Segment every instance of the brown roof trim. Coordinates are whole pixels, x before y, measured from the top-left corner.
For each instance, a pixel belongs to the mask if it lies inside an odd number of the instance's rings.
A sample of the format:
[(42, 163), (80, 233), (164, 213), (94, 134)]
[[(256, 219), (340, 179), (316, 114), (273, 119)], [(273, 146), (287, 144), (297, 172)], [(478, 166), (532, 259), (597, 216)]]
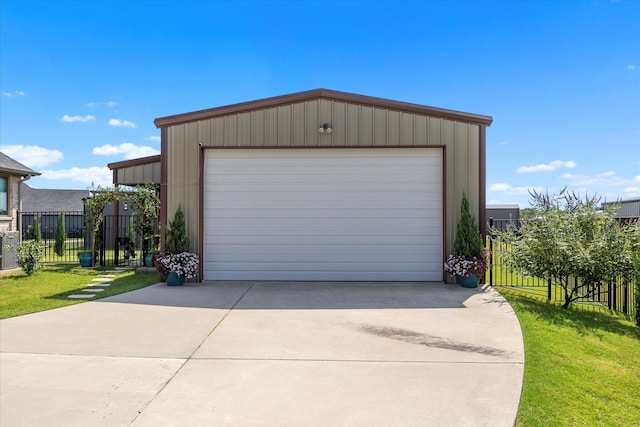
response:
[(161, 159), (161, 155), (156, 155), (152, 156), (122, 161), (110, 163), (107, 165), (110, 170), (115, 170), (123, 168), (136, 166), (154, 163), (159, 163)]
[(184, 123), (221, 116), (293, 103), (323, 98), (331, 99), (396, 110), (418, 113), (466, 122), (474, 123), (487, 126), (491, 124), (493, 120), (492, 116), (487, 116), (397, 101), (325, 89), (315, 89), (308, 91), (300, 92), (252, 101), (175, 115), (158, 118), (154, 119), (154, 124), (159, 128), (171, 125)]

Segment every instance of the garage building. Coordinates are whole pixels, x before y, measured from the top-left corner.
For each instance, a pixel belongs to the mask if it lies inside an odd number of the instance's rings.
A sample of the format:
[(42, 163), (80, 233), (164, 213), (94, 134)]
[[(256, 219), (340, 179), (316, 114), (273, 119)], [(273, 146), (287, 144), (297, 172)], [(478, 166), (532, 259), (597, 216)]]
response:
[(378, 281), (444, 281), (443, 262), (453, 244), (462, 194), (466, 191), (472, 211), (483, 228), (485, 221), (485, 133), (491, 117), (341, 92), (319, 89), (155, 119), (155, 125), (161, 129), (160, 175), (163, 225), (171, 219), (179, 204), (184, 210), (192, 249), (201, 256), (200, 280)]

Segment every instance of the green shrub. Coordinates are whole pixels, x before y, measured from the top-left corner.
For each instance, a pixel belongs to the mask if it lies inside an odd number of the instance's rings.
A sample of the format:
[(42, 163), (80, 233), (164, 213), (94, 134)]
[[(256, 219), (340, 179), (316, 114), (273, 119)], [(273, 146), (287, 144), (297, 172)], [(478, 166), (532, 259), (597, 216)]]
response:
[(461, 205), (461, 216), (457, 226), (453, 249), (454, 255), (462, 255), (466, 259), (481, 258), (484, 246), (477, 222), (474, 216), (470, 212), (468, 199), (463, 191)]
[(34, 215), (33, 222), (29, 230), (29, 235), (31, 240), (33, 240), (37, 242), (41, 242), (42, 238), (39, 220), (41, 219), (38, 215)]
[(55, 234), (54, 252), (59, 256), (63, 256), (65, 249), (66, 234), (65, 221), (65, 215), (62, 211), (58, 217), (58, 219)]
[(45, 250), (45, 245), (39, 241), (33, 240), (29, 240), (20, 244), (17, 248), (17, 262), (22, 268), (25, 273), (29, 276), (33, 275), (34, 273), (42, 268), (41, 258), (43, 258)]
[(167, 231), (166, 240), (166, 251), (172, 254), (176, 254), (184, 252), (189, 252), (191, 249), (190, 241), (187, 235), (184, 213), (180, 204), (176, 211), (173, 221), (170, 221)]

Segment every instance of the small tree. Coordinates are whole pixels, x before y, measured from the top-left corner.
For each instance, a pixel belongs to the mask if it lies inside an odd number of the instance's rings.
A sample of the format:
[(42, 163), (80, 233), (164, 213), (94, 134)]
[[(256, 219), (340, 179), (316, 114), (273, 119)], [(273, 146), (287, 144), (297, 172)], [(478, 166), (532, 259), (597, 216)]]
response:
[(180, 205), (179, 205), (174, 216), (173, 220), (169, 222), (166, 238), (165, 251), (171, 254), (176, 254), (184, 252), (189, 252), (191, 249), (190, 241), (187, 234), (184, 213)]
[(65, 249), (66, 236), (65, 219), (65, 215), (62, 211), (58, 217), (55, 235), (54, 252), (59, 256), (63, 256)]
[(29, 235), (30, 239), (35, 241), (37, 242), (41, 242), (42, 240), (41, 230), (40, 225), (40, 219), (39, 215), (34, 215), (33, 222), (29, 230)]
[(563, 289), (564, 302), (563, 307), (567, 308), (571, 303), (579, 299), (592, 297), (602, 284), (614, 284), (619, 277), (629, 282), (633, 273), (632, 256), (628, 225), (620, 224), (615, 218), (615, 206), (600, 213), (597, 208), (600, 199), (595, 197), (582, 200), (574, 193), (567, 192), (565, 188), (557, 195), (540, 194), (534, 191), (530, 193), (532, 198), (531, 204), (535, 213), (531, 219), (523, 221), (518, 229), (511, 227), (503, 232), (498, 231), (497, 235), (506, 243), (502, 256), (508, 268), (521, 274), (550, 280)]
[(465, 193), (463, 191), (461, 205), (461, 216), (457, 226), (453, 249), (454, 255), (461, 255), (468, 259), (476, 258), (481, 259), (484, 247), (478, 225), (474, 216), (470, 214), (469, 203)]

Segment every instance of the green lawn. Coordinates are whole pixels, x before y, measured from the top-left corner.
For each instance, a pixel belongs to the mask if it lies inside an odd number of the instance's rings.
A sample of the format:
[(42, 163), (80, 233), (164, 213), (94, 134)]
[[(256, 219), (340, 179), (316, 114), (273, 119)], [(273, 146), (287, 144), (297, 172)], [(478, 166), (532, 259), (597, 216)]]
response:
[(525, 370), (523, 391), (516, 424), (521, 427), (544, 426), (625, 426), (639, 425), (640, 415), (640, 327), (613, 314), (584, 311), (565, 310), (542, 299), (507, 288), (497, 287), (514, 309), (521, 323), (525, 347)]
[[(59, 264), (47, 264), (44, 269), (37, 272), (31, 276), (26, 276), (22, 271), (9, 275), (5, 273), (0, 278), (0, 318), (5, 318), (52, 309), (79, 303), (88, 300), (68, 300), (68, 295), (80, 293), (92, 279), (102, 273), (106, 269), (83, 268), (77, 265)], [(145, 287), (161, 281), (157, 272), (142, 272), (132, 270), (116, 274), (111, 286), (107, 287), (92, 299), (98, 299)]]

